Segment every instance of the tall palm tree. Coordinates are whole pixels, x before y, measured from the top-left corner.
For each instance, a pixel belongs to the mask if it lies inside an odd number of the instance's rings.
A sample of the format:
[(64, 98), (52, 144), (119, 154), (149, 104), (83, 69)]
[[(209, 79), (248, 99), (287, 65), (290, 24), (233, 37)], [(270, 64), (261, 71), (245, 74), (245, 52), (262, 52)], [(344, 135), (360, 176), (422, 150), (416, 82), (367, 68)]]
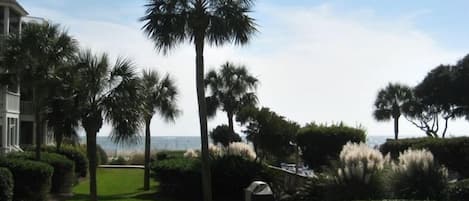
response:
[(161, 77), (157, 71), (143, 71), (141, 81), (142, 86), (141, 89), (141, 95), (144, 105), (144, 111), (143, 118), (145, 125), (145, 160), (144, 183), (144, 189), (149, 191), (150, 175), (150, 146), (151, 142), (150, 125), (152, 119), (155, 113), (159, 113), (165, 120), (173, 122), (180, 112), (177, 108), (176, 104), (178, 92), (173, 79), (168, 75)]
[(36, 158), (40, 160), (40, 152), (43, 136), (44, 136), (43, 129), (46, 119), (47, 101), (51, 91), (49, 87), (54, 75), (53, 73), (56, 69), (61, 67), (74, 56), (77, 50), (77, 42), (65, 31), (57, 24), (52, 24), (48, 23), (40, 24), (31, 23), (27, 24), (23, 27), (21, 35), (11, 35), (6, 42), (6, 49), (3, 53), (3, 64), (8, 72), (16, 74), (23, 88), (29, 89), (32, 93), (33, 111), (35, 117), (36, 145)]
[(409, 87), (401, 84), (397, 84), (389, 83), (385, 88), (380, 90), (375, 101), (373, 115), (376, 120), (381, 121), (387, 121), (392, 118), (394, 121), (394, 129), (395, 139), (398, 140), (399, 126), (399, 119), (402, 114), (405, 114), (406, 109), (409, 105), (412, 99), (413, 95), (412, 89)]
[(77, 68), (72, 68), (73, 60), (70, 63), (59, 68), (54, 72), (54, 76), (49, 87), (51, 89), (51, 93), (48, 98), (47, 105), (47, 115), (48, 125), (53, 131), (57, 150), (60, 150), (63, 141), (67, 139), (77, 144), (78, 138), (78, 134), (76, 131), (79, 125), (79, 117), (77, 109), (78, 107), (78, 102), (76, 94), (77, 92), (78, 82), (75, 70)]
[(228, 123), (229, 128), (232, 134), (234, 133), (233, 117), (243, 108), (249, 106), (255, 106), (257, 103), (257, 97), (254, 91), (256, 88), (258, 83), (258, 79), (251, 75), (244, 66), (237, 66), (227, 61), (222, 67), (219, 72), (212, 70), (207, 73), (205, 80), (205, 84), (211, 94), (206, 98), (207, 104), (207, 111), (209, 116), (214, 116), (218, 108), (227, 113)]
[(96, 146), (96, 137), (105, 120), (113, 126), (111, 135), (111, 139), (117, 143), (130, 143), (138, 140), (138, 131), (140, 127), (141, 116), (143, 109), (139, 92), (140, 88), (140, 82), (135, 72), (133, 63), (129, 60), (119, 58), (114, 65), (110, 64), (107, 54), (95, 55), (89, 50), (79, 53), (75, 67), (77, 72), (76, 76), (80, 83), (77, 88), (78, 112), (83, 127), (86, 133), (87, 145), (87, 153), (89, 160), (90, 190), (90, 200), (97, 201), (96, 170), (97, 165)]
[(248, 15), (253, 5), (253, 0), (242, 0), (236, 1), (228, 0), (224, 1), (216, 0), (176, 0), (172, 1), (162, 0), (149, 0), (145, 15), (140, 20), (145, 22), (143, 28), (144, 32), (154, 41), (156, 49), (165, 53), (172, 49), (177, 45), (189, 41), (195, 45), (196, 57), (196, 83), (200, 125), (202, 157), (202, 179), (203, 193), (205, 201), (212, 201), (210, 168), (209, 164), (208, 143), (207, 118), (204, 84), (204, 48), (206, 42), (211, 45), (220, 46), (231, 42), (242, 45), (248, 43), (250, 38), (256, 31), (254, 20)]

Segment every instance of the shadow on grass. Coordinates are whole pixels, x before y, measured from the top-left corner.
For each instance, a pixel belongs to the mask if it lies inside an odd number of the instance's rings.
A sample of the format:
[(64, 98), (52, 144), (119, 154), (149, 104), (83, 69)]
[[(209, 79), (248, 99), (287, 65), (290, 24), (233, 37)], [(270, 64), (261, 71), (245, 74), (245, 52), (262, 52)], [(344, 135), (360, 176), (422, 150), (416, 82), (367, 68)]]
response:
[[(154, 192), (145, 192), (147, 193), (142, 193), (138, 194), (134, 193), (119, 194), (111, 195), (102, 195), (98, 196), (98, 200), (127, 200), (129, 199), (136, 200), (149, 201), (147, 200), (164, 201), (181, 201), (178, 199), (176, 199), (161, 195), (160, 193)], [(90, 199), (88, 194), (75, 194), (71, 200), (86, 200)]]

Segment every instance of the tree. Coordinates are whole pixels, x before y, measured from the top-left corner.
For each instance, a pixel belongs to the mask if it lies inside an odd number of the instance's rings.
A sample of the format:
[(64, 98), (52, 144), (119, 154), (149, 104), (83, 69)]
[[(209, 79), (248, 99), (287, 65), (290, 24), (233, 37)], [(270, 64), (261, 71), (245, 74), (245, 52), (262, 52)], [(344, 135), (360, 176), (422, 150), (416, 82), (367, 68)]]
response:
[(258, 83), (258, 79), (248, 73), (247, 69), (243, 66), (237, 66), (227, 61), (222, 67), (219, 72), (212, 70), (207, 73), (205, 80), (206, 88), (209, 88), (210, 96), (206, 97), (208, 113), (209, 116), (215, 116), (216, 112), (218, 108), (227, 113), (228, 123), (231, 134), (235, 134), (233, 122), (234, 117), (243, 107), (254, 106), (257, 104), (257, 97), (253, 90), (255, 90)]
[(66, 140), (74, 144), (78, 144), (79, 138), (78, 134), (76, 131), (79, 125), (78, 104), (77, 96), (76, 96), (78, 85), (79, 84), (76, 75), (75, 68), (72, 67), (74, 60), (70, 60), (68, 64), (56, 69), (49, 88), (51, 91), (48, 98), (47, 105), (47, 121), (49, 128), (53, 130), (57, 150), (60, 150), (63, 141)]
[(392, 118), (394, 121), (394, 129), (395, 139), (398, 140), (399, 126), (399, 120), (400, 116), (404, 113), (404, 109), (409, 106), (408, 105), (412, 97), (412, 89), (409, 87), (401, 84), (397, 84), (389, 83), (385, 88), (380, 90), (375, 101), (373, 115), (376, 120), (381, 121), (387, 121)]
[(296, 142), (296, 134), (300, 127), (297, 123), (285, 119), (285, 117), (279, 115), (267, 108), (258, 109), (253, 107), (247, 107), (242, 110), (237, 117), (237, 120), (240, 121), (243, 125), (247, 125), (246, 130), (242, 131), (246, 134), (246, 139), (252, 142), (257, 155), (260, 160), (266, 159), (267, 157), (279, 159), (283, 159), (291, 155), (295, 151), (296, 147), (292, 146), (291, 142)]
[(138, 77), (134, 72), (134, 64), (128, 59), (119, 58), (114, 65), (110, 64), (107, 54), (95, 55), (89, 50), (79, 53), (75, 66), (77, 79), (80, 81), (77, 89), (78, 111), (82, 125), (86, 133), (87, 147), (87, 153), (89, 161), (90, 189), (90, 200), (97, 201), (96, 171), (97, 163), (96, 148), (97, 150), (96, 137), (105, 120), (113, 126), (111, 138), (115, 143), (131, 143), (138, 140), (138, 131), (140, 127), (141, 116), (143, 109), (140, 94), (140, 81)]
[(440, 130), (440, 116), (444, 121), (444, 129), (441, 131), (441, 137), (445, 137), (447, 130), (449, 120), (458, 117), (458, 109), (455, 103), (455, 99), (457, 99), (458, 93), (456, 93), (454, 84), (455, 76), (455, 68), (448, 65), (441, 65), (429, 72), (422, 82), (417, 85), (414, 89), (414, 97), (406, 112), (408, 117), (406, 117), (410, 122), (426, 133), (429, 137), (436, 137), (440, 136), (439, 132)]
[(3, 54), (3, 65), (7, 72), (17, 75), (17, 79), (24, 89), (28, 89), (32, 92), (33, 112), (35, 117), (36, 145), (36, 157), (39, 161), (42, 141), (44, 135), (43, 130), (43, 126), (46, 122), (47, 102), (49, 96), (51, 92), (50, 87), (51, 81), (54, 77), (53, 73), (56, 69), (61, 67), (74, 56), (77, 50), (77, 42), (56, 24), (47, 23), (41, 24), (30, 23), (23, 26), (21, 35), (11, 35), (6, 42), (6, 48)]
[(214, 144), (218, 144), (219, 143), (226, 147), (231, 143), (236, 142), (241, 142), (242, 140), (240, 136), (232, 131), (227, 125), (220, 125), (213, 129), (210, 133), (210, 137), (211, 137)]
[(178, 91), (173, 80), (168, 75), (161, 77), (157, 71), (143, 71), (141, 81), (142, 87), (140, 92), (144, 105), (144, 109), (143, 118), (145, 126), (145, 160), (144, 183), (144, 189), (148, 191), (150, 187), (149, 183), (150, 175), (150, 147), (151, 143), (150, 124), (153, 117), (156, 113), (160, 114), (165, 120), (173, 122), (180, 112), (177, 108), (176, 104)]
[(211, 45), (220, 46), (231, 42), (242, 45), (248, 43), (251, 37), (256, 31), (254, 20), (248, 15), (253, 5), (253, 0), (226, 1), (212, 0), (176, 0), (172, 1), (162, 0), (149, 0), (145, 15), (140, 20), (145, 22), (143, 28), (144, 32), (154, 41), (156, 49), (165, 53), (174, 48), (178, 44), (188, 41), (195, 45), (196, 59), (196, 82), (201, 138), (202, 164), (202, 183), (204, 200), (208, 201), (212, 200), (208, 145), (207, 116), (204, 85), (204, 48), (206, 42)]

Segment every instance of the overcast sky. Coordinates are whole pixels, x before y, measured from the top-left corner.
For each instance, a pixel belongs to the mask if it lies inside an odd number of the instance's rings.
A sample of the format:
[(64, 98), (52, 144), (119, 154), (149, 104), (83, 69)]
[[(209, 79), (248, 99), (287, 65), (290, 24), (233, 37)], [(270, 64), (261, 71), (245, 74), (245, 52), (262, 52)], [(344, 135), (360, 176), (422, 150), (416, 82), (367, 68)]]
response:
[[(257, 1), (252, 14), (259, 26), (259, 33), (253, 37), (252, 42), (245, 47), (227, 46), (220, 48), (208, 48), (205, 52), (206, 69), (217, 68), (226, 61), (244, 64), (261, 82), (258, 92), (261, 105), (303, 125), (309, 122), (329, 123), (342, 121), (352, 126), (363, 125), (369, 135), (380, 135), (393, 136), (392, 122), (376, 122), (372, 117), (372, 105), (378, 90), (390, 82), (399, 82), (413, 86), (421, 81), (428, 71), (440, 64), (451, 64), (469, 53), (469, 29), (467, 25), (469, 1), (413, 1), (337, 0), (333, 1), (293, 0), (265, 0)], [(184, 113), (174, 124), (167, 124), (157, 117), (152, 122), (152, 135), (165, 136), (190, 136), (199, 134), (195, 85), (195, 49), (189, 44), (182, 45), (166, 56), (156, 52), (152, 43), (141, 31), (142, 23), (137, 20), (144, 14), (144, 0), (18, 0), (32, 16), (42, 17), (64, 26), (80, 43), (82, 48), (90, 48), (97, 52), (107, 52), (114, 57), (126, 56), (134, 60), (140, 68), (149, 68), (171, 74), (176, 80), (181, 93), (178, 104)], [(449, 135), (468, 134), (469, 121), (459, 120), (449, 124)], [(400, 132), (405, 135), (425, 135), (402, 118)], [(209, 121), (210, 129), (227, 121), (223, 112), (216, 119)], [(101, 130), (100, 135), (107, 135), (110, 130), (108, 126)]]

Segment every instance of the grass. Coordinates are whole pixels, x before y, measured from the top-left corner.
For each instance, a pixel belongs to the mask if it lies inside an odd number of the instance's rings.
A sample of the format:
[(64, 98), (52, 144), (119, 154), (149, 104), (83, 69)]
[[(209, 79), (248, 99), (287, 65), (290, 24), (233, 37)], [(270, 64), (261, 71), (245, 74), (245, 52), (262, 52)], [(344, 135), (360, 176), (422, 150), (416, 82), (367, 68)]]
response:
[[(171, 201), (158, 195), (157, 188), (158, 183), (152, 180), (151, 181), (151, 186), (149, 191), (143, 191), (143, 170), (139, 169), (110, 169), (98, 168), (97, 173), (98, 200), (129, 201)], [(72, 201), (84, 201), (88, 200), (89, 192), (89, 180), (83, 181), (73, 189), (74, 196), (67, 200)]]

